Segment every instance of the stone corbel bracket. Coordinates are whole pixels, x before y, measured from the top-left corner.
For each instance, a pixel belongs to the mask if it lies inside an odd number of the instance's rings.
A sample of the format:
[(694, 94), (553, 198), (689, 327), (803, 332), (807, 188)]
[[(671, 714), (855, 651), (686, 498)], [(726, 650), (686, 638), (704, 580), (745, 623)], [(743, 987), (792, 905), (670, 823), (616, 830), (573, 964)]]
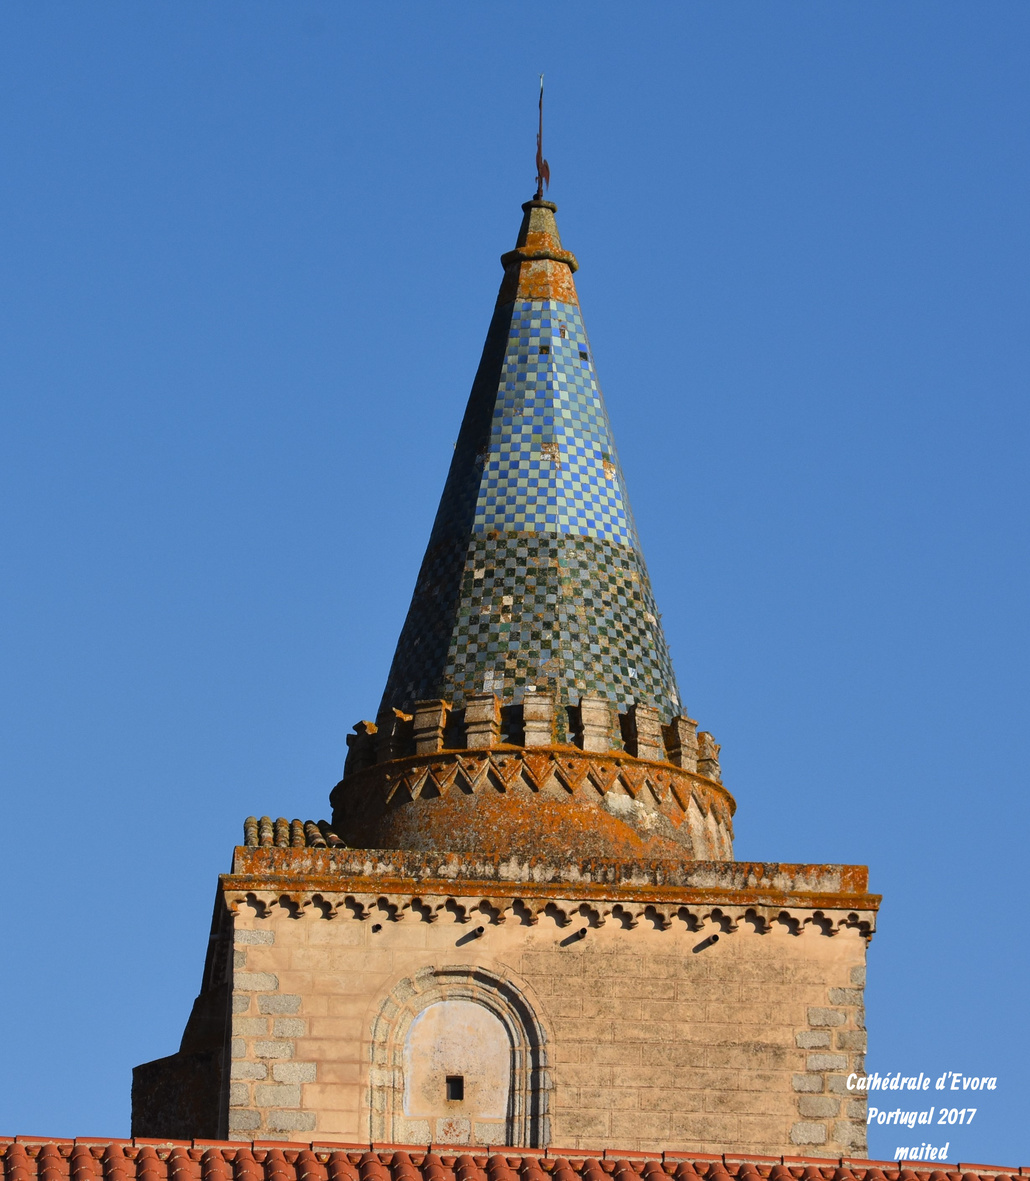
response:
[(449, 892), (435, 895), (420, 883), (418, 891), (393, 889), (385, 893), (373, 883), (348, 883), (346, 887), (281, 890), (270, 882), (260, 889), (229, 875), (222, 880), (224, 902), (233, 916), (248, 915), (260, 921), (279, 918), (308, 921), (329, 920), (386, 923), (450, 923), (461, 929), (471, 923), (485, 928), (506, 923), (525, 926), (552, 925), (557, 932), (572, 927), (630, 929), (729, 934), (744, 930), (764, 935), (780, 929), (793, 936), (813, 935), (831, 937), (846, 929), (855, 930), (868, 941), (874, 931), (878, 896), (847, 899), (853, 906), (839, 905), (844, 899), (820, 899), (818, 905), (806, 906), (795, 900), (786, 905), (773, 898), (757, 901), (722, 899), (717, 903), (699, 898), (693, 900), (673, 899), (627, 891), (617, 898), (611, 896), (586, 902), (551, 891), (508, 893)]

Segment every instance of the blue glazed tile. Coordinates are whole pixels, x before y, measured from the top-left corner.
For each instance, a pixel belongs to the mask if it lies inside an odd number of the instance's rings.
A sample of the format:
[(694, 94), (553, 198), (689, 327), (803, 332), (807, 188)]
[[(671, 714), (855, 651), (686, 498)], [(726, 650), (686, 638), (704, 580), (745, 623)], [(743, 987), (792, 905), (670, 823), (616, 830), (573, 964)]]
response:
[(565, 303), (538, 301), (510, 304), (495, 311), (429, 543), (384, 694), (383, 707), (410, 708), (416, 700), (443, 697), (460, 706), (468, 695), (503, 685), (503, 700), (518, 701), (527, 684), (551, 688), (562, 702), (575, 703), (583, 693), (600, 693), (622, 707), (636, 701), (656, 705), (667, 719), (681, 710), (674, 674), (635, 531), (611, 431), (578, 307)]

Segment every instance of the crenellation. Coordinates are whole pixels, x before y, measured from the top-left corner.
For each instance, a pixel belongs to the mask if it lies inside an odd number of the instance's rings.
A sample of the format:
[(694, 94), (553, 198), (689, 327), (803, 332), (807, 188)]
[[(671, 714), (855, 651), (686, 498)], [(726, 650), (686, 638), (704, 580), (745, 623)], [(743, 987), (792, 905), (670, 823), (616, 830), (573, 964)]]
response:
[(713, 736), (707, 731), (698, 732), (698, 746), (697, 765), (699, 774), (717, 783), (721, 783), (721, 773), (719, 759), (721, 748), (714, 740)]
[(444, 738), (450, 707), (444, 700), (418, 701), (414, 708), (413, 727), (413, 753), (421, 755), (436, 753), (444, 748)]
[[(361, 720), (347, 737), (349, 753), (344, 778), (375, 765), (407, 757), (461, 749), (484, 749), (504, 743), (526, 748), (560, 744), (567, 733), (577, 748), (594, 754), (622, 750), (634, 757), (669, 764), (720, 783), (719, 748), (709, 732), (698, 732), (696, 721), (681, 715), (664, 724), (657, 708), (637, 702), (617, 711), (606, 697), (584, 693), (577, 704), (558, 707), (551, 691), (535, 688), (526, 691), (519, 706), (506, 705), (494, 694), (473, 694), (463, 701), (437, 699), (416, 701), (410, 715), (395, 707), (380, 712), (376, 723)], [(248, 843), (276, 843), (276, 837), (262, 839), (248, 831)], [(309, 835), (316, 842), (323, 838), (317, 832)], [(496, 713), (489, 704), (491, 696), (496, 703)]]
[(625, 713), (620, 715), (621, 727), (627, 752), (637, 758), (654, 761), (666, 761), (667, 755), (661, 720), (657, 708), (640, 703), (634, 703)]
[[(348, 751), (345, 767), (345, 775), (362, 770), (375, 764), (376, 760), (376, 739), (377, 727), (374, 722), (362, 720), (353, 727), (354, 733), (346, 736)], [(252, 843), (247, 839), (246, 844)]]
[(673, 764), (690, 772), (698, 772), (698, 752), (697, 721), (683, 716), (673, 718), (668, 726), (663, 727), (663, 737), (668, 759)]
[(491, 693), (473, 695), (466, 705), (464, 713), (465, 745), (470, 750), (487, 749), (498, 746), (500, 739), (500, 706), (496, 695)]
[(523, 731), (522, 738), (525, 747), (530, 748), (550, 746), (555, 742), (555, 710), (553, 694), (535, 689), (532, 693), (528, 692), (523, 699), (521, 710)]
[(378, 764), (391, 762), (413, 748), (413, 716), (395, 708), (383, 710), (377, 715), (375, 733), (375, 759)]

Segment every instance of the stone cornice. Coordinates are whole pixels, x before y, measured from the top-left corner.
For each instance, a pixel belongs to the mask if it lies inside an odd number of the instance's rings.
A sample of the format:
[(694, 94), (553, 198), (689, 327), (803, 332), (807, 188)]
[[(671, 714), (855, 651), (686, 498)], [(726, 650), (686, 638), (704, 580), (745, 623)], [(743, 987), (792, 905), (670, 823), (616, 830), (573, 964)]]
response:
[(851, 898), (880, 896), (868, 894), (868, 867), (859, 865), (651, 859), (645, 860), (520, 858), (511, 855), (352, 848), (293, 848), (236, 846), (231, 875), (277, 878), (358, 878), (423, 882), (436, 879), (453, 889), (472, 882), (506, 883), (600, 889), (688, 888), (708, 892), (720, 890), (814, 896), (824, 894)]
[(864, 938), (872, 938), (878, 896), (812, 895), (805, 897), (757, 895), (749, 899), (743, 893), (690, 891), (654, 888), (647, 892), (639, 890), (577, 891), (575, 897), (555, 886), (528, 885), (516, 892), (498, 892), (495, 883), (463, 883), (392, 881), (360, 879), (330, 881), (256, 878), (228, 875), (221, 879), (224, 903), (233, 915), (248, 907), (258, 918), (270, 918), (278, 910), (290, 919), (347, 917), (358, 920), (435, 922), (443, 915), (458, 924), (500, 925), (510, 919), (519, 925), (534, 925), (545, 915), (561, 930), (585, 919), (587, 927), (599, 928), (609, 922), (626, 930), (646, 923), (663, 932), (675, 926), (686, 932), (713, 930), (731, 934), (747, 923), (759, 934), (768, 934), (777, 923), (795, 937), (807, 929), (829, 937), (846, 928), (856, 929)]
[(567, 914), (584, 905), (601, 916), (616, 907), (658, 908), (665, 923), (683, 908), (697, 919), (718, 911), (735, 924), (752, 912), (766, 924), (783, 911), (803, 911), (808, 923), (816, 913), (825, 913), (828, 926), (861, 925), (871, 934), (880, 896), (866, 892), (866, 867), (821, 865), (779, 865), (764, 863), (708, 863), (566, 866), (495, 864), (489, 874), (469, 875), (460, 871), (473, 868), (452, 857), (443, 865), (420, 855), (349, 850), (249, 848), (237, 848), (233, 873), (220, 878), (222, 892), (232, 909), (249, 895), (268, 905), (282, 897), (309, 904), (316, 897), (334, 911), (348, 895), (375, 901), (382, 898), (403, 912), (428, 898), (482, 902), (502, 915), (520, 904), (536, 911), (555, 903)]

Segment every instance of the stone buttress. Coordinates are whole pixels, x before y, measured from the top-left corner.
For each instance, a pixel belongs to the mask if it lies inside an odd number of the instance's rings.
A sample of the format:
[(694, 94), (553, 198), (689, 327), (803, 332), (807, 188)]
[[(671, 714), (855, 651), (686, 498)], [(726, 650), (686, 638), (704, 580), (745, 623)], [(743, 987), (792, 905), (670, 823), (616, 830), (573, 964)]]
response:
[(864, 1101), (847, 1092), (845, 1078), (864, 1069), (863, 965), (880, 898), (869, 893), (865, 867), (733, 861), (733, 799), (722, 783), (718, 744), (683, 709), (576, 296), (576, 259), (561, 246), (551, 202), (527, 202), (515, 249), (502, 256), (504, 275), (435, 521), (376, 717), (356, 724), (328, 822), (250, 817), (230, 874), (221, 877), (202, 985), (177, 1054), (135, 1068), (133, 1089), (134, 1136), (428, 1145), (565, 1149), (569, 1151), (865, 1155)]

